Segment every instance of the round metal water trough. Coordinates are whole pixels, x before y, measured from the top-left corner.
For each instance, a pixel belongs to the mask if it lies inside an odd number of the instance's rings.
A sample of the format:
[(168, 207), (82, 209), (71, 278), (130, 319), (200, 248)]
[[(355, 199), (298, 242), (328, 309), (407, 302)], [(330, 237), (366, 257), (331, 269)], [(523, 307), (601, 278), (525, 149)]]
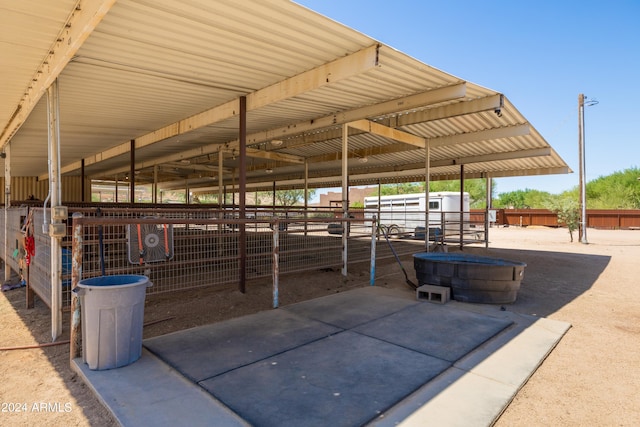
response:
[(477, 303), (494, 303), (498, 304), (515, 302), (526, 265), (526, 263), (495, 258), (467, 254), (437, 253), (419, 253), (414, 255), (414, 266), (419, 285), (427, 284), (450, 287), (452, 298), (457, 301)]

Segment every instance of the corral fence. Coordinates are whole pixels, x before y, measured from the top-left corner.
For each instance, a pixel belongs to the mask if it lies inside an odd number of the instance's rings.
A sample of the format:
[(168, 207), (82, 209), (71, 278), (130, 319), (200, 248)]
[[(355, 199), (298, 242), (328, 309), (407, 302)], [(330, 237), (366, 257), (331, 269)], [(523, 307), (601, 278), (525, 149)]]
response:
[[(61, 260), (62, 307), (70, 306), (74, 236), (82, 255), (78, 260), (81, 268), (81, 279), (104, 275), (125, 274), (146, 274), (154, 284), (148, 293), (164, 293), (204, 287), (221, 287), (246, 279), (273, 278), (274, 272), (285, 274), (320, 269), (344, 268), (344, 247), (348, 249), (346, 258), (348, 263), (371, 261), (372, 220), (338, 219), (330, 212), (306, 212), (278, 209), (247, 211), (247, 219), (238, 219), (237, 209), (201, 209), (191, 206), (187, 208), (109, 208), (69, 207), (69, 218), (65, 221), (67, 233), (61, 240)], [(28, 284), (28, 305), (32, 304), (34, 292), (47, 306), (52, 306), (51, 239), (43, 228), (50, 210), (36, 207), (19, 207), (0, 211), (0, 215), (6, 217), (8, 227), (1, 227), (5, 244), (4, 261), (13, 271), (21, 273)], [(34, 240), (35, 252), (25, 264), (25, 224), (28, 220), (31, 224), (31, 234)], [(335, 226), (349, 231), (344, 240), (341, 233), (334, 234)], [(274, 260), (274, 249), (278, 250), (277, 269)], [(83, 228), (78, 232), (73, 228), (77, 225)], [(241, 230), (246, 238), (241, 239)]]
[[(27, 284), (27, 307), (32, 307), (36, 295), (52, 310), (52, 314), (71, 310), (73, 285), (80, 280), (105, 275), (139, 274), (148, 276), (153, 285), (146, 291), (150, 294), (169, 293), (204, 287), (223, 289), (253, 281), (272, 283), (274, 308), (278, 306), (279, 280), (281, 275), (311, 271), (341, 271), (346, 276), (348, 264), (366, 263), (370, 273), (369, 282), (375, 284), (375, 261), (394, 257), (393, 252), (403, 255), (424, 251), (427, 243), (434, 243), (434, 235), (425, 243), (424, 231), (386, 228), (387, 242), (375, 218), (366, 218), (357, 212), (345, 219), (336, 214), (335, 209), (298, 210), (269, 207), (247, 207), (245, 219), (240, 219), (237, 207), (214, 208), (186, 205), (176, 207), (102, 204), (68, 206), (68, 217), (64, 220), (66, 235), (60, 239), (58, 259), (62, 261), (57, 277), (52, 265), (52, 240), (45, 226), (51, 217), (51, 209), (33, 204), (0, 210), (0, 233), (5, 245), (2, 257), (10, 269), (21, 274)], [(461, 225), (451, 223), (451, 230), (470, 230), (465, 243), (486, 242), (482, 217)], [(32, 238), (34, 252), (26, 258), (25, 238), (27, 234)], [(460, 235), (442, 234), (438, 243), (446, 243), (452, 238), (457, 245)]]

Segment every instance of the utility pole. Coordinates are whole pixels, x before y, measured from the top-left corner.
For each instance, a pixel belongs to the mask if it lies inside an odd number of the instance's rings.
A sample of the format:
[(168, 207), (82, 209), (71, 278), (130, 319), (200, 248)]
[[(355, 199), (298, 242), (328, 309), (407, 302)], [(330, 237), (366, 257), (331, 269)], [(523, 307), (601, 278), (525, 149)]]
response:
[(588, 244), (587, 235), (587, 219), (586, 196), (586, 173), (585, 150), (584, 107), (587, 106), (592, 106), (598, 104), (598, 101), (594, 99), (589, 99), (584, 96), (584, 94), (579, 94), (578, 98), (579, 144), (579, 181), (580, 203), (580, 215), (579, 240), (581, 243)]
[(579, 94), (578, 99), (578, 121), (579, 151), (579, 194), (580, 199), (579, 204), (580, 210), (579, 241), (586, 244), (588, 243), (586, 229), (587, 222), (586, 215), (586, 202), (585, 163), (584, 140), (584, 94)]

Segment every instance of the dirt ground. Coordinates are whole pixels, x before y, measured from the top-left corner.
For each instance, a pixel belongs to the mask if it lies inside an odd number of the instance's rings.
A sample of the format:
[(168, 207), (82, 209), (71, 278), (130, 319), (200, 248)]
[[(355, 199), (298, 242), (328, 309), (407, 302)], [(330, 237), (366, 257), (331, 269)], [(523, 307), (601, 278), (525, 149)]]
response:
[[(567, 229), (531, 228), (491, 228), (490, 249), (468, 246), (465, 251), (527, 262), (525, 275), (516, 303), (505, 306), (506, 310), (570, 322), (572, 327), (503, 413), (496, 426), (552, 425), (557, 426), (640, 426), (640, 300), (640, 231), (618, 231), (588, 230), (589, 244), (571, 243)], [(38, 348), (0, 350), (0, 426), (104, 426), (117, 424), (89, 389), (69, 368), (69, 344)], [(270, 309), (272, 301), (270, 282), (249, 283), (245, 295), (232, 288), (214, 291), (203, 289), (179, 294), (147, 296), (144, 338)], [(26, 310), (24, 287), (0, 294), (0, 348), (50, 343), (50, 315), (47, 307), (38, 299), (34, 309)], [(353, 267), (348, 278), (344, 281), (338, 272), (326, 271), (282, 278), (280, 289), (280, 306), (332, 293), (368, 285), (368, 265)], [(376, 285), (412, 292), (395, 260), (385, 260), (376, 267)], [(402, 260), (411, 280), (416, 281), (411, 256), (403, 256)], [(64, 319), (65, 334), (57, 342), (68, 340), (68, 314)]]

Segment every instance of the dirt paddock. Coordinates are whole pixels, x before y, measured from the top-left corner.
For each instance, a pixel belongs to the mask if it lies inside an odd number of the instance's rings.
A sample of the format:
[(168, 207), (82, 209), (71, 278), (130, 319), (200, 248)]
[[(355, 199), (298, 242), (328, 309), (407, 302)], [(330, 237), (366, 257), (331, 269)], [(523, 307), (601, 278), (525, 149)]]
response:
[[(496, 426), (525, 426), (538, 425), (571, 426), (593, 425), (608, 426), (640, 426), (640, 300), (640, 231), (619, 231), (588, 230), (589, 244), (571, 243), (566, 229), (531, 228), (491, 228), (490, 233), (490, 248), (468, 246), (464, 251), (526, 262), (527, 266), (517, 301), (504, 308), (515, 312), (561, 320), (572, 324), (572, 328), (521, 390), (497, 422)], [(108, 412), (69, 368), (69, 345), (63, 344), (36, 348), (0, 350), (0, 425), (101, 426), (116, 424)], [(269, 280), (250, 282), (244, 295), (232, 287), (214, 291), (206, 289), (148, 296), (145, 309), (145, 338), (270, 309), (272, 300)], [(26, 310), (24, 287), (0, 294), (0, 348), (34, 346), (50, 342), (50, 316), (47, 307), (37, 299), (35, 309)], [(368, 285), (369, 265), (353, 266), (346, 281), (335, 271), (283, 277), (280, 286), (280, 304), (284, 305), (328, 294)], [(392, 259), (380, 262), (376, 270), (376, 285), (411, 292), (398, 265)], [(411, 279), (416, 281), (411, 256), (402, 256), (403, 263)], [(65, 334), (58, 341), (68, 340), (68, 313), (64, 319)]]

